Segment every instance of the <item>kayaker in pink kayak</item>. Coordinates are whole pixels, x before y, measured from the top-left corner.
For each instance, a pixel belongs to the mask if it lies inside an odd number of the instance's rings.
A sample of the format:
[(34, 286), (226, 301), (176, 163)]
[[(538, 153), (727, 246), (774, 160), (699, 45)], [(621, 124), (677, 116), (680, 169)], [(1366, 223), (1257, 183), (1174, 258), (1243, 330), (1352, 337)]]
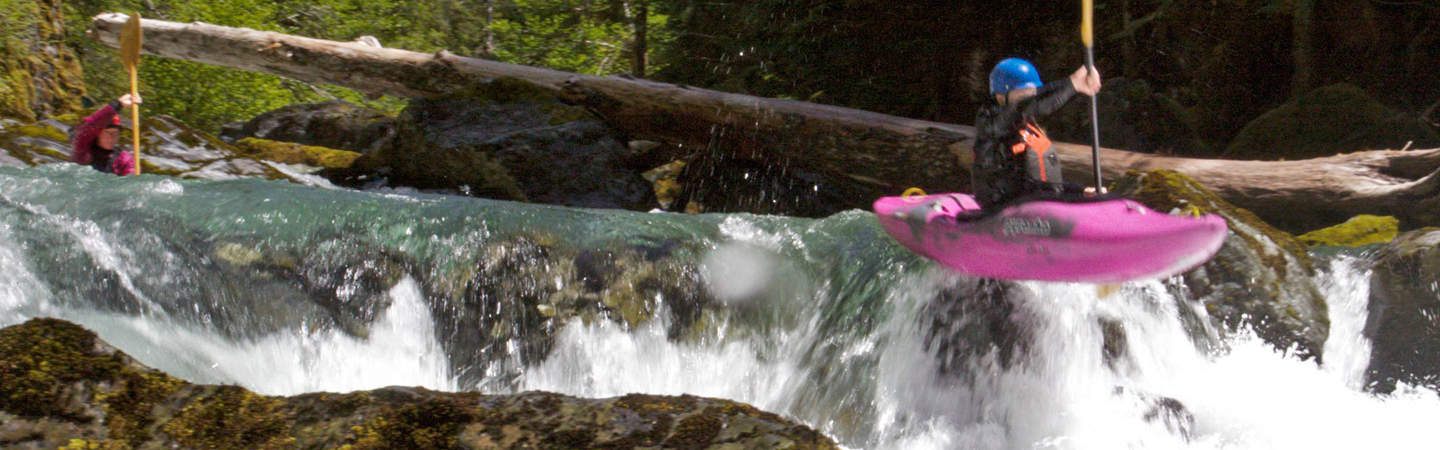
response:
[(1043, 83), (1034, 65), (1024, 59), (1008, 58), (998, 63), (990, 74), (990, 87), (995, 103), (984, 106), (979, 110), (976, 120), (977, 138), (973, 148), (972, 183), (975, 197), (985, 211), (992, 212), (1006, 204), (1025, 197), (1076, 194), (1094, 191), (1080, 184), (1065, 182), (1061, 176), (1059, 155), (1051, 150), (1051, 143), (1036, 119), (1049, 115), (1064, 105), (1077, 93), (1094, 96), (1102, 86), (1098, 71), (1092, 71), (1083, 66), (1061, 82)]
[(78, 125), (73, 137), (71, 161), (81, 164), (88, 165), (102, 172), (120, 175), (131, 175), (136, 173), (135, 159), (132, 153), (117, 148), (123, 126), (118, 113), (124, 107), (130, 107), (141, 102), (139, 96), (132, 98), (130, 94), (126, 94), (86, 118)]

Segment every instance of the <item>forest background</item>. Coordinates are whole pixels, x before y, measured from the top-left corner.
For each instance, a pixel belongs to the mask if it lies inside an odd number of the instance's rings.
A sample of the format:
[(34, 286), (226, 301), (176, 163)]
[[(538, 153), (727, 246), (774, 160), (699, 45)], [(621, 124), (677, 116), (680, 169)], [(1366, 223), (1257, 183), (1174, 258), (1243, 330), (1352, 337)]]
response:
[[(988, 68), (1004, 56), (1019, 56), (1034, 60), (1047, 80), (1062, 78), (1083, 61), (1078, 36), (1079, 2), (815, 0), (226, 0), (86, 0), (63, 2), (63, 45), (73, 50), (83, 68), (89, 106), (114, 98), (128, 89), (114, 50), (84, 36), (91, 17), (104, 11), (137, 11), (146, 18), (253, 28), (344, 41), (372, 35), (385, 46), (427, 52), (444, 49), (457, 54), (594, 75), (625, 75), (733, 92), (838, 105), (927, 120), (968, 124), (986, 97)], [(1440, 93), (1440, 0), (1101, 0), (1096, 2), (1097, 64), (1107, 80), (1101, 99), (1103, 144), (1135, 151), (1193, 156), (1294, 158), (1361, 149), (1440, 146), (1436, 131)], [(207, 131), (287, 105), (338, 98), (393, 113), (404, 107), (404, 98), (368, 98), (355, 91), (177, 60), (147, 57), (140, 70), (148, 110), (174, 116)], [(1071, 105), (1051, 127), (1061, 140), (1087, 142), (1089, 129), (1082, 108)], [(24, 29), (24, 8), (35, 0), (0, 0), (0, 28)], [(1275, 136), (1297, 128), (1320, 130), (1309, 142), (1290, 143), (1284, 155), (1255, 155), (1276, 145)], [(1285, 116), (1258, 124), (1256, 119), (1289, 103)]]

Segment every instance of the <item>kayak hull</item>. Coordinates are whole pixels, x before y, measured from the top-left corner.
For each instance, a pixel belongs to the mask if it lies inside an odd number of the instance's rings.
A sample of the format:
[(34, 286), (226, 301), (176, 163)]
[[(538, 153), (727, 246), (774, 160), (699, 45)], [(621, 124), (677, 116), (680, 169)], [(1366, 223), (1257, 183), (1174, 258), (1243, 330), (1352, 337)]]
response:
[(1212, 214), (1196, 217), (1162, 214), (1129, 199), (1084, 202), (1034, 201), (1013, 205), (993, 215), (969, 220), (981, 209), (972, 197), (962, 193), (880, 198), (873, 205), (882, 229), (910, 250), (960, 272), (983, 278), (1071, 282), (1112, 283), (1167, 277), (1203, 264), (1218, 251), (1228, 231), (1224, 219)]

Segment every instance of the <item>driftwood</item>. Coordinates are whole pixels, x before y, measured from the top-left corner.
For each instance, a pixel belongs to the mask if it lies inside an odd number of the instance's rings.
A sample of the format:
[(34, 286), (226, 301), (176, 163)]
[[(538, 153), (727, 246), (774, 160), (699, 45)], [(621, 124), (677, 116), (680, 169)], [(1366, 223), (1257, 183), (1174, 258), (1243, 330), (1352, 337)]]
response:
[[(871, 197), (896, 194), (913, 185), (935, 191), (967, 191), (974, 131), (973, 127), (902, 118), (867, 111), (788, 100), (756, 97), (625, 77), (590, 76), (460, 56), (443, 51), (431, 54), (199, 23), (186, 24), (146, 19), (142, 23), (146, 37), (143, 53), (353, 88), (362, 92), (417, 98), (443, 95), (499, 79), (515, 80), (548, 90), (566, 102), (587, 107), (613, 128), (631, 138), (660, 141), (698, 148), (719, 147), (738, 156), (789, 166), (847, 180), (858, 194), (852, 207), (867, 208)], [(1103, 175), (1112, 180), (1128, 170), (1172, 169), (1189, 175), (1224, 198), (1287, 230), (1298, 231), (1334, 224), (1361, 213), (1397, 216), (1405, 226), (1440, 224), (1440, 149), (1402, 152), (1372, 151), (1298, 161), (1243, 161), (1178, 158), (1102, 148)], [(1059, 143), (1068, 178), (1087, 181), (1091, 179), (1090, 147)], [(94, 17), (91, 37), (116, 47), (126, 15), (110, 13)]]

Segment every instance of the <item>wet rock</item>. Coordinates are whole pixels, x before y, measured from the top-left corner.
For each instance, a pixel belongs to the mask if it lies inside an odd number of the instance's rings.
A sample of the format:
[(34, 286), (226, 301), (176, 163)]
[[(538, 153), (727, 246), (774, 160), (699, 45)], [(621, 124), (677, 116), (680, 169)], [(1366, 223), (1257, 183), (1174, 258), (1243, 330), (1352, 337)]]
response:
[(1243, 128), (1226, 149), (1224, 156), (1249, 159), (1299, 159), (1333, 155), (1338, 153), (1370, 149), (1399, 149), (1409, 145), (1413, 148), (1432, 148), (1440, 145), (1440, 132), (1420, 118), (1406, 116), (1382, 104), (1354, 85), (1338, 84), (1313, 90), (1257, 117)]
[(494, 242), (479, 250), (471, 263), (443, 270), (431, 277), (426, 284), (434, 317), (440, 318), (436, 328), (463, 385), (484, 381), (504, 386), (527, 364), (543, 361), (552, 349), (555, 331), (575, 318), (583, 321), (610, 320), (632, 329), (653, 321), (661, 310), (669, 312), (667, 335), (678, 340), (703, 323), (703, 310), (719, 307), (704, 288), (692, 254), (696, 249), (642, 243), (604, 249), (576, 249), (549, 235), (529, 235)]
[(30, 123), (9, 119), (0, 118), (0, 166), (24, 167), (44, 164), (68, 162), (70, 150), (67, 133), (69, 126), (54, 120)]
[[(283, 180), (309, 185), (330, 186), (329, 182), (315, 174), (323, 168), (309, 163), (342, 165), (346, 159), (354, 160), (353, 154), (339, 154), (314, 148), (282, 148), (261, 145), (264, 141), (252, 141), (253, 145), (242, 150), (211, 135), (195, 130), (173, 118), (162, 115), (142, 118), (140, 160), (142, 173), (188, 178), (217, 180), (243, 178)], [(54, 163), (69, 163), (71, 126), (84, 118), (76, 113), (31, 123), (0, 119), (0, 165), (31, 166)], [(129, 138), (122, 140), (122, 148), (129, 149)], [(121, 119), (128, 122), (128, 116)]]
[[(343, 233), (317, 237), (298, 249), (276, 248), (259, 239), (253, 241), (230, 239), (209, 245), (200, 244), (208, 248), (217, 269), (227, 275), (222, 280), (246, 280), (253, 289), (270, 289), (267, 295), (244, 294), (205, 298), (246, 298), (247, 306), (237, 310), (255, 312), (259, 314), (234, 314), (222, 307), (220, 311), (211, 312), (206, 315), (219, 323), (211, 324), (217, 328), (242, 330), (269, 329), (251, 323), (261, 318), (290, 317), (289, 323), (306, 322), (310, 328), (334, 326), (353, 336), (366, 337), (370, 326), (392, 304), (389, 291), (414, 270), (416, 263), (404, 255), (350, 238)], [(275, 307), (268, 307), (274, 298), (296, 298), (301, 305), (289, 307), (289, 311), (277, 311)]]
[(1141, 416), (1144, 421), (1152, 423), (1160, 423), (1171, 433), (1180, 437), (1188, 442), (1193, 434), (1196, 427), (1196, 421), (1194, 416), (1183, 403), (1175, 398), (1127, 389), (1123, 387), (1116, 387), (1114, 393), (1138, 404), (1146, 412)]
[(1440, 228), (1427, 228), (1401, 234), (1377, 253), (1370, 284), (1370, 296), (1364, 334), (1372, 343), (1373, 347), (1366, 377), (1368, 389), (1383, 393), (1393, 392), (1400, 382), (1440, 390), (1440, 283)]
[(0, 332), (0, 445), (22, 448), (343, 448), (368, 449), (411, 448), (583, 448), (587, 447), (746, 448), (837, 449), (833, 441), (807, 427), (738, 402), (689, 396), (630, 395), (606, 399), (585, 399), (544, 392), (498, 395), (436, 392), (421, 388), (395, 387), (341, 394), (317, 393), (287, 397), (261, 396), (240, 387), (191, 384), (144, 366), (77, 325), (54, 319), (36, 319)]
[(393, 149), (368, 155), (357, 163), (357, 170), (370, 171), (365, 177), (386, 177), (388, 184), (423, 189), (441, 189), (488, 198), (585, 207), (648, 210), (656, 205), (651, 185), (640, 175), (645, 169), (630, 168), (631, 149), (584, 109), (566, 105), (546, 93), (529, 90), (515, 82), (496, 81), (476, 90), (438, 98), (413, 101), (400, 116), (397, 143)]
[(1397, 236), (1399, 228), (1399, 220), (1391, 216), (1358, 215), (1338, 225), (1306, 233), (1296, 237), (1303, 243), (1310, 246), (1334, 246), (1355, 247), (1367, 245), (1388, 243)]
[(1026, 355), (1034, 339), (1032, 329), (1016, 307), (1017, 302), (1026, 301), (1020, 296), (1028, 295), (1026, 289), (1013, 282), (997, 280), (962, 278), (938, 291), (935, 297), (927, 303), (925, 316), (932, 319), (925, 328), (924, 346), (936, 359), (941, 374), (971, 382), (970, 365), (993, 352), (1002, 368), (1008, 368)]
[(380, 112), (338, 100), (325, 102), (292, 105), (262, 114), (247, 122), (231, 124), (223, 128), (219, 138), (227, 142), (237, 143), (246, 138), (255, 138), (364, 153), (375, 152), (392, 144), (396, 133), (395, 119)]
[[(1247, 210), (1229, 204), (1184, 175), (1171, 171), (1132, 172), (1112, 185), (1112, 193), (1136, 200), (1157, 211), (1175, 214), (1193, 214), (1216, 213), (1225, 218), (1230, 231), (1217, 255), (1207, 263), (1182, 275), (1178, 284), (1171, 285), (1179, 298), (1203, 302), (1210, 316), (1232, 329), (1247, 324), (1254, 328), (1258, 336), (1279, 349), (1292, 350), (1297, 356), (1319, 360), (1329, 329), (1327, 306), (1314, 281), (1315, 270), (1311, 259), (1304, 246), (1291, 235), (1270, 226)], [(1202, 330), (1190, 329), (1191, 334), (1199, 341), (1204, 339)]]

